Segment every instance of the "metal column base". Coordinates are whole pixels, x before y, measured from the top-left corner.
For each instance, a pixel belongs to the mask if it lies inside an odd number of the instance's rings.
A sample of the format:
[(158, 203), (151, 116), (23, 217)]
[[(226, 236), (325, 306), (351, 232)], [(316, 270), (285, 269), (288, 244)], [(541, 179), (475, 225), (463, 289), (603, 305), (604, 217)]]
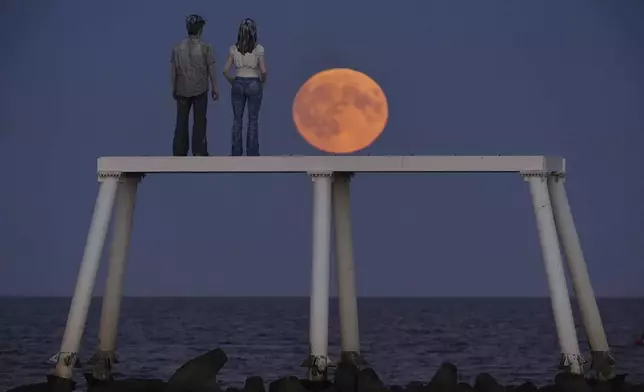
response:
[(575, 374), (584, 374), (584, 366), (587, 362), (581, 354), (563, 354), (562, 352), (559, 366), (563, 371)]
[(314, 355), (310, 355), (302, 362), (301, 367), (309, 368), (309, 376), (312, 381), (326, 381), (328, 374), (328, 368), (335, 366), (329, 358), (328, 356)]
[(112, 374), (112, 368), (113, 364), (118, 362), (115, 351), (105, 351), (99, 350), (89, 359), (88, 364), (91, 368), (91, 373), (93, 378), (100, 381), (109, 381), (113, 379)]
[(592, 361), (591, 368), (596, 375), (599, 380), (609, 380), (615, 378), (614, 366), (616, 362), (609, 351), (591, 351), (591, 355)]
[(361, 354), (355, 351), (341, 351), (341, 362), (347, 364), (351, 364), (359, 368), (368, 365), (367, 361), (364, 358)]
[(78, 357), (77, 353), (71, 352), (58, 352), (48, 360), (53, 363), (58, 363), (61, 359), (65, 366), (72, 366), (75, 368), (80, 368), (83, 366), (82, 363)]

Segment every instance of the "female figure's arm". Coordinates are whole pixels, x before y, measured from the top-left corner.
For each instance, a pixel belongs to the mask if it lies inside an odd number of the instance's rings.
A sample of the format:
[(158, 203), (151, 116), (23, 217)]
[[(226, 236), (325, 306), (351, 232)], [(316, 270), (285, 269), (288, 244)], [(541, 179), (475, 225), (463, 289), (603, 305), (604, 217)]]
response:
[(267, 71), (266, 64), (263, 47), (258, 57), (258, 63), (261, 75), (261, 81), (266, 84), (267, 78)]
[(233, 63), (233, 53), (231, 52), (230, 51), (225, 65), (223, 71), (223, 73), (226, 79), (232, 84), (234, 78), (231, 76), (229, 72), (231, 67)]

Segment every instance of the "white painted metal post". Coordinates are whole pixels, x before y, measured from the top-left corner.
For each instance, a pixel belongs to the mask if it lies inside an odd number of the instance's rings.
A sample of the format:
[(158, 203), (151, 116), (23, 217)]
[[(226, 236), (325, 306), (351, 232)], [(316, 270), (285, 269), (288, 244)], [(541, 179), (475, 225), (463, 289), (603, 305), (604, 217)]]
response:
[(592, 367), (600, 377), (609, 379), (614, 377), (614, 360), (611, 355), (603, 325), (588, 272), (580, 242), (564, 185), (564, 178), (559, 176), (551, 176), (548, 180), (548, 185), (552, 202), (556, 227), (570, 273), (576, 298), (578, 302), (583, 323), (589, 342), (592, 354)]
[(106, 284), (103, 300), (99, 334), (99, 349), (92, 359), (92, 372), (94, 377), (99, 380), (111, 380), (111, 367), (116, 361), (115, 349), (122, 296), (126, 258), (129, 247), (137, 190), (141, 176), (123, 176), (117, 192), (115, 213), (112, 228), (112, 239)]
[(341, 360), (359, 365), (364, 363), (360, 355), (360, 348), (358, 314), (354, 265), (350, 207), (350, 185), (352, 173), (335, 173), (333, 181), (333, 192), (332, 196), (334, 231), (334, 244), (339, 303), (339, 316), (341, 336)]
[(69, 380), (72, 376), (72, 372), (78, 360), (77, 356), (85, 326), (96, 277), (108, 228), (119, 180), (117, 176), (100, 177), (101, 183), (90, 227), (73, 297), (71, 304), (61, 347), (59, 353), (55, 356), (57, 364), (55, 371), (55, 376)]
[(313, 381), (322, 381), (326, 379), (329, 363), (328, 348), (330, 262), (332, 190), (332, 173), (311, 173), (313, 184), (313, 216), (312, 229), (313, 233), (312, 250), (312, 274), (310, 308), (310, 349), (309, 358), (305, 362), (309, 370), (309, 378)]
[(547, 182), (547, 175), (540, 173), (531, 173), (524, 175), (529, 183), (544, 261), (558, 338), (561, 350), (561, 366), (572, 373), (577, 374), (583, 374), (583, 368), (584, 360), (580, 353), (574, 321), (559, 244)]

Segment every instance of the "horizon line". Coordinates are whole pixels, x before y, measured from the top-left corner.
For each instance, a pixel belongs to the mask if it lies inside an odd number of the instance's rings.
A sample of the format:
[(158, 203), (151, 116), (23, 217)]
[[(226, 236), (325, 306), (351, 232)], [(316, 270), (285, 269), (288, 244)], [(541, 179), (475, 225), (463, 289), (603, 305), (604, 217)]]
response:
[[(309, 299), (310, 295), (125, 295), (121, 298), (150, 299), (213, 299), (217, 298), (230, 299), (236, 299), (240, 298), (251, 299)], [(369, 295), (365, 296), (357, 296), (358, 299), (549, 299), (549, 295), (521, 295), (509, 296), (487, 295), (462, 296), (454, 295), (416, 296), (380, 295)], [(25, 299), (29, 298), (38, 299), (72, 299), (72, 295), (10, 294), (0, 294), (0, 298), (21, 298)], [(644, 299), (644, 295), (606, 295), (594, 297), (597, 299)], [(102, 299), (104, 295), (93, 295), (92, 299), (98, 298)], [(337, 295), (328, 297), (331, 299), (338, 299)], [(576, 298), (572, 294), (570, 298)]]

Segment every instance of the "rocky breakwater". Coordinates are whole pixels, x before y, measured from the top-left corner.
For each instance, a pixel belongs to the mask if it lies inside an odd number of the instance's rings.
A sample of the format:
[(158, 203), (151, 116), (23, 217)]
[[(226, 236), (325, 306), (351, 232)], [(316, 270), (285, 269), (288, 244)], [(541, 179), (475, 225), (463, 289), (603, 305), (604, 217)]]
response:
[[(224, 388), (218, 383), (217, 374), (227, 361), (227, 355), (220, 349), (214, 349), (187, 362), (177, 370), (169, 380), (165, 381), (157, 379), (128, 379), (99, 381), (90, 374), (85, 374), (89, 392), (644, 392), (644, 384), (631, 384), (625, 380), (625, 375), (618, 376), (610, 381), (598, 381), (567, 373), (560, 373), (555, 376), (552, 384), (539, 387), (529, 382), (518, 385), (500, 385), (490, 374), (484, 373), (478, 375), (472, 384), (459, 380), (457, 367), (450, 363), (443, 363), (429, 381), (413, 381), (405, 386), (394, 385), (388, 386), (383, 383), (373, 369), (368, 367), (360, 369), (353, 364), (339, 363), (332, 381), (313, 382), (292, 376), (283, 377), (269, 383), (267, 388), (263, 378), (256, 376), (248, 377), (243, 387), (239, 388), (232, 387)], [(7, 392), (70, 392), (75, 389), (75, 383), (49, 376), (47, 382), (16, 387)]]

